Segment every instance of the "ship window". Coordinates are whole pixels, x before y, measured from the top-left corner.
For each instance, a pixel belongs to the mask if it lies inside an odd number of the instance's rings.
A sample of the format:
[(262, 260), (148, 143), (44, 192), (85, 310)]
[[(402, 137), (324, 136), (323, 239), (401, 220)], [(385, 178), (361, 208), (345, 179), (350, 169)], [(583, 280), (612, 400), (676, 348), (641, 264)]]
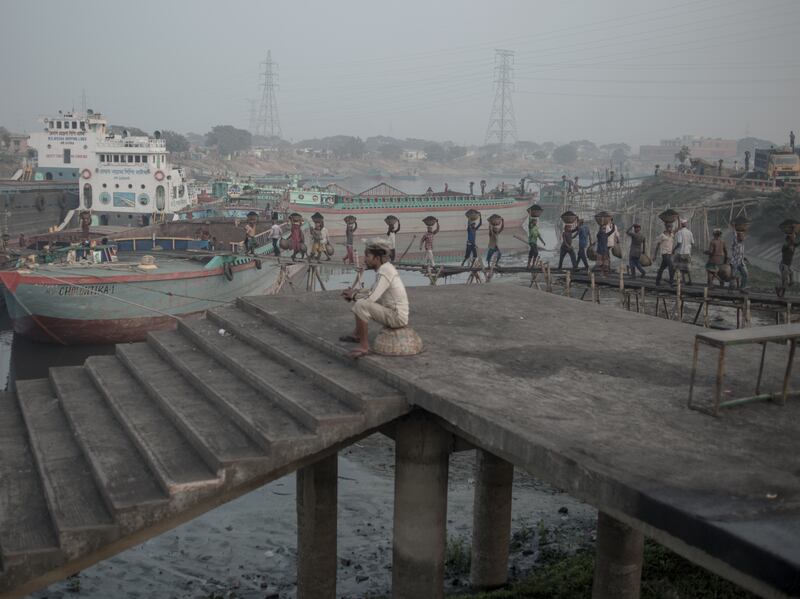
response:
[(138, 155), (137, 154), (134, 158), (134, 162), (136, 163), (140, 163), (140, 156)]
[(108, 184), (104, 183), (102, 185), (103, 188), (105, 188), (108, 186), (106, 185)]
[(119, 188), (119, 184), (115, 184), (115, 188), (119, 189), (117, 188)]
[(145, 189), (146, 186), (143, 184), (141, 185), (141, 189)]
[(163, 185), (159, 185), (156, 189), (156, 207), (158, 211), (163, 211), (165, 207), (165, 190)]
[(60, 121), (56, 121), (56, 127), (57, 129), (61, 129), (62, 127), (62, 122)]
[(133, 155), (128, 155), (127, 158), (127, 162), (129, 163), (133, 163)]
[(53, 180), (53, 176), (51, 172), (47, 172), (45, 175), (45, 179), (48, 180)]
[(70, 164), (71, 162), (71, 150), (67, 148), (63, 150), (63, 160), (64, 164)]
[(104, 162), (104, 155), (102, 154), (99, 155), (99, 160), (100, 162)]
[(76, 129), (78, 128), (77, 123), (77, 121), (72, 121), (72, 129)]
[(90, 209), (92, 205), (92, 188), (90, 184), (86, 183), (83, 188), (84, 203), (85, 209)]
[(85, 132), (86, 126), (85, 122), (81, 121), (80, 124), (80, 129)]
[(131, 189), (133, 188), (133, 185), (132, 184), (128, 184), (128, 188)]
[(49, 128), (52, 129), (53, 129), (55, 125), (54, 126), (54, 121), (50, 120), (52, 121), (49, 121)]

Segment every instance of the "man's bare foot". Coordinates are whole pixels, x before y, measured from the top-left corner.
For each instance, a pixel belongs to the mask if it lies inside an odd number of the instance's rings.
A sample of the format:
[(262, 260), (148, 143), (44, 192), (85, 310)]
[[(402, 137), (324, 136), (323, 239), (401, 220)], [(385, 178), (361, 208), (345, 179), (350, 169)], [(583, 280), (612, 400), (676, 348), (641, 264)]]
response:
[(353, 343), (358, 343), (361, 341), (360, 340), (357, 336), (353, 335), (343, 335), (339, 337), (339, 341)]
[(360, 358), (369, 354), (369, 347), (358, 346), (349, 352), (349, 357), (356, 359)]

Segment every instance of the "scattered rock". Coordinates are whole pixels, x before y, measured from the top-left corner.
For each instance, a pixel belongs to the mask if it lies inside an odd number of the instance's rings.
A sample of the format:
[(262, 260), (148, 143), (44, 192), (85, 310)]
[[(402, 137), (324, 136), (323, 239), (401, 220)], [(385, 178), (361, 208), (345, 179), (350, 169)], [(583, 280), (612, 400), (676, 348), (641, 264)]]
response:
[(568, 514), (569, 512), (568, 508), (565, 506), (563, 506), (559, 508), (558, 513), (561, 514)]
[(365, 581), (369, 579), (369, 576), (365, 575), (357, 575), (355, 579), (357, 583), (360, 583)]
[(352, 561), (350, 559), (346, 558), (341, 558), (340, 560), (340, 564), (345, 567), (348, 567), (352, 565)]

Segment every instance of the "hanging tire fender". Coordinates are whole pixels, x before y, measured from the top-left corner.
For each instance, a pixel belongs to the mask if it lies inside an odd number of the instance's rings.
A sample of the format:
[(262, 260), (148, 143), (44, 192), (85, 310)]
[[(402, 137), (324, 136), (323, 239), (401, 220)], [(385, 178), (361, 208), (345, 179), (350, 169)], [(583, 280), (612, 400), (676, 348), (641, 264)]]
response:
[(262, 261), (259, 259), (254, 259), (255, 267), (256, 269), (261, 270), (262, 268)]
[(234, 277), (234, 273), (232, 268), (232, 264), (229, 262), (225, 262), (223, 265), (223, 274), (228, 281), (232, 281)]
[(35, 205), (38, 211), (43, 211), (45, 207), (45, 199), (43, 195), (40, 195), (36, 198)]

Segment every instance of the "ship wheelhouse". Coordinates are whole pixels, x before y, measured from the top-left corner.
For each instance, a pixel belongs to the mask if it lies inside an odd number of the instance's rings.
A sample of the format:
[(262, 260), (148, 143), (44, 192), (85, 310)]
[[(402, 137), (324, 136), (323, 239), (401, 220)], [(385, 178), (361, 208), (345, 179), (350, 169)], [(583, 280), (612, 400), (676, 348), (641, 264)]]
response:
[(173, 213), (192, 204), (192, 194), (182, 169), (173, 167), (169, 162), (164, 140), (159, 138), (120, 136), (115, 135), (107, 138), (97, 144), (94, 168), (81, 170), (81, 208), (101, 212), (100, 224), (134, 224), (149, 222), (151, 217)]

